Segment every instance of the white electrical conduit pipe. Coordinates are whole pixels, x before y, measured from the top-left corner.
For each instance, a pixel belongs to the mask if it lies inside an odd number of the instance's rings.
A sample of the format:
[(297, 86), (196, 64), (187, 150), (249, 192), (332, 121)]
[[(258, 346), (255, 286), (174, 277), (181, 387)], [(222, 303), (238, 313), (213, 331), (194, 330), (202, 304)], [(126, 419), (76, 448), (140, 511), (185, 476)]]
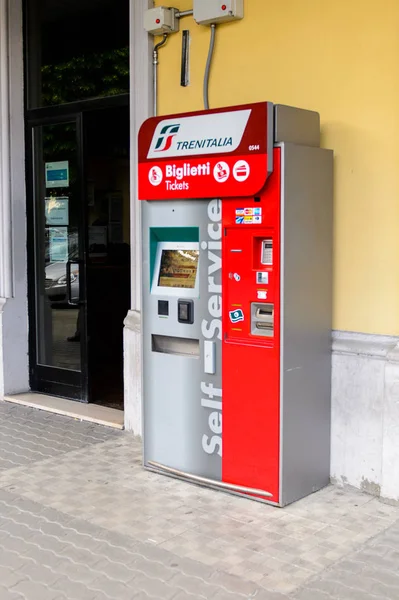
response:
[(181, 18), (189, 16), (192, 16), (194, 11), (191, 9), (192, 10), (180, 11), (176, 13), (176, 18), (180, 19)]
[(166, 32), (163, 36), (163, 40), (154, 46), (153, 55), (153, 111), (155, 117), (158, 113), (158, 69), (159, 59), (158, 61), (159, 53), (159, 49), (166, 44), (168, 38), (168, 34)]
[(216, 24), (211, 24), (211, 34), (209, 50), (206, 65), (203, 87), (203, 93), (204, 107), (207, 111), (209, 108), (209, 81), (213, 55), (215, 43), (216, 31)]

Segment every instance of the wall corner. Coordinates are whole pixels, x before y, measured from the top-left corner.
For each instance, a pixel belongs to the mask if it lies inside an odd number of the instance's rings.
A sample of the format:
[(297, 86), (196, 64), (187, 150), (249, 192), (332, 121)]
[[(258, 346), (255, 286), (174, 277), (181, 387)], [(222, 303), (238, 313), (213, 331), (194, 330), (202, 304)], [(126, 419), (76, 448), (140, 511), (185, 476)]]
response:
[(124, 414), (125, 430), (130, 431), (139, 436), (142, 435), (142, 356), (141, 329), (141, 312), (130, 310), (126, 318), (124, 324), (124, 387), (125, 405)]

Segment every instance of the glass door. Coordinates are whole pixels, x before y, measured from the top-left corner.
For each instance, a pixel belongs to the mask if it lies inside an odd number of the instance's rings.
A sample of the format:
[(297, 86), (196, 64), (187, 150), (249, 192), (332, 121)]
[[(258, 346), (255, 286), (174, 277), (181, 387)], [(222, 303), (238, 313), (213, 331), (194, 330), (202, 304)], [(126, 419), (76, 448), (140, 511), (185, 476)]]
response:
[(88, 401), (87, 343), (85, 265), (86, 247), (86, 205), (84, 197), (82, 115), (77, 114), (55, 119), (44, 119), (29, 123), (30, 160), (30, 172), (27, 179), (31, 200), (31, 232), (29, 248), (33, 254), (30, 258), (31, 314), (35, 316), (31, 321), (31, 385), (33, 390), (83, 401)]

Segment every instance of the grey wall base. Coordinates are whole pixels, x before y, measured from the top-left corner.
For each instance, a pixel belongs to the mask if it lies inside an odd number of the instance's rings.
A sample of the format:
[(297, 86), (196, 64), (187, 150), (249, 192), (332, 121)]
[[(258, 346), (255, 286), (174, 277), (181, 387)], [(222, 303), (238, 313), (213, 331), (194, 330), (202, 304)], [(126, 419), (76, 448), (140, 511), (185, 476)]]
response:
[(399, 500), (399, 336), (387, 336), (337, 331), (333, 336), (332, 419), (331, 442), (331, 477), (333, 482), (343, 485), (347, 484), (372, 494), (394, 502)]
[[(331, 422), (331, 482), (338, 485), (349, 485), (394, 503), (399, 502), (399, 413), (399, 336), (388, 336), (340, 331), (333, 331)], [(133, 316), (125, 326), (125, 386), (133, 387), (137, 381), (135, 374), (139, 369), (136, 358), (140, 353), (134, 350), (141, 341), (137, 313), (132, 324)], [(137, 392), (134, 400), (129, 403), (128, 409), (127, 429), (138, 435), (142, 434), (141, 397)]]

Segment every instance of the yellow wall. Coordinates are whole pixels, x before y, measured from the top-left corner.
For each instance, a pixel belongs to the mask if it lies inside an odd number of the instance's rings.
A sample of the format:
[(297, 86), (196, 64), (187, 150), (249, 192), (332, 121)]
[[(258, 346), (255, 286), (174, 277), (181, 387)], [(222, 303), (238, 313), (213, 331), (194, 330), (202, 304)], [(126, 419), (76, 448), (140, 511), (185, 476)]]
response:
[[(210, 87), (210, 106), (215, 107), (264, 100), (317, 110), (322, 118), (322, 145), (335, 150), (335, 213), (334, 328), (373, 333), (399, 334), (399, 197), (398, 193), (399, 153), (399, 0), (297, 0), (245, 0), (245, 17), (243, 21), (219, 26)], [(209, 40), (209, 28), (196, 25), (189, 16), (181, 22), (182, 28), (192, 30), (190, 87), (180, 88), (180, 66), (181, 34), (172, 35), (160, 54), (160, 114), (202, 109), (202, 80)], [(155, 5), (172, 5), (183, 10), (192, 8), (192, 0), (156, 1)]]

